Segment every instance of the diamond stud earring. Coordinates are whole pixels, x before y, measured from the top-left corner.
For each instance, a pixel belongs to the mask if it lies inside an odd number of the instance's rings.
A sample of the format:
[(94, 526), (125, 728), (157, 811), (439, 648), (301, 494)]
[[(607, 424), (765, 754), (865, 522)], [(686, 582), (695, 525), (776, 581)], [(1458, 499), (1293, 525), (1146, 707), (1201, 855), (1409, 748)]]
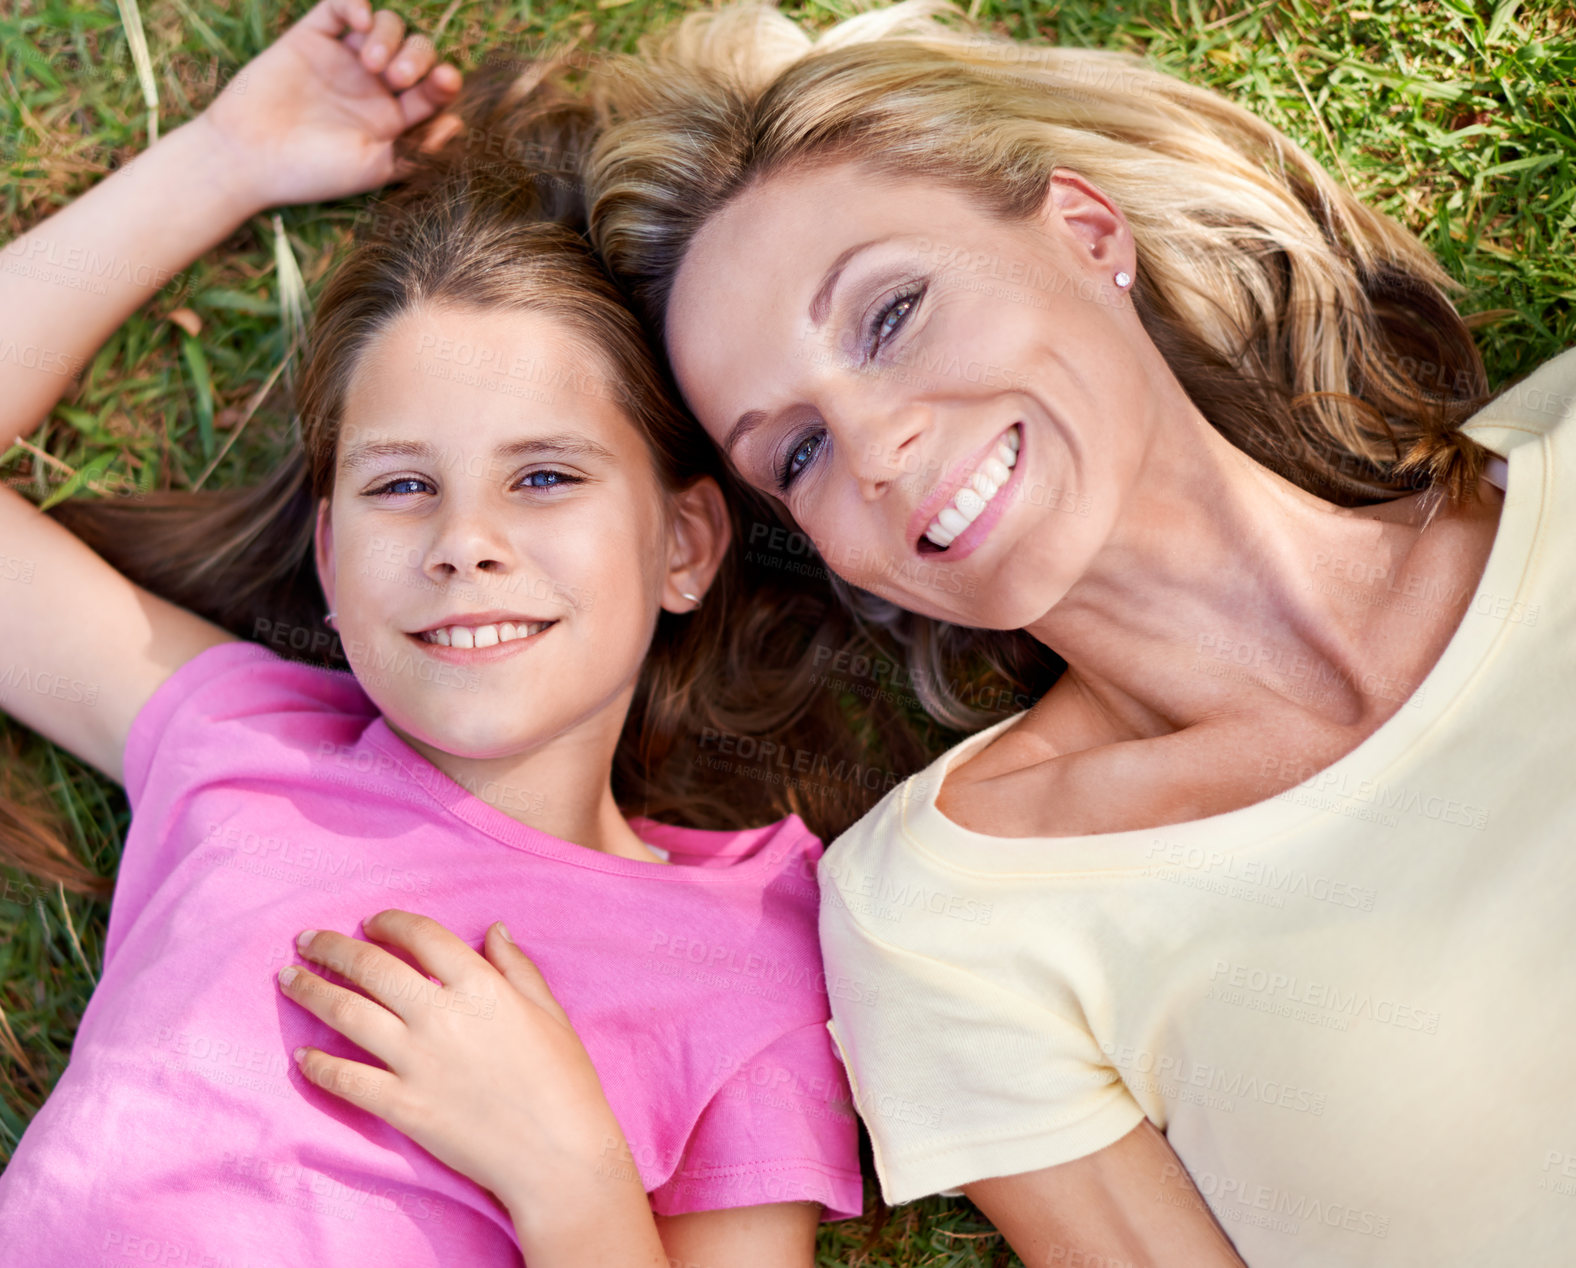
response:
[(686, 592), (681, 592), (681, 597), (689, 601), (698, 607), (700, 603), (700, 598), (693, 594)]
[(1118, 271), (1114, 277), (1114, 283), (1118, 288), (1125, 289), (1131, 285), (1133, 279), (1130, 274), (1125, 271)]

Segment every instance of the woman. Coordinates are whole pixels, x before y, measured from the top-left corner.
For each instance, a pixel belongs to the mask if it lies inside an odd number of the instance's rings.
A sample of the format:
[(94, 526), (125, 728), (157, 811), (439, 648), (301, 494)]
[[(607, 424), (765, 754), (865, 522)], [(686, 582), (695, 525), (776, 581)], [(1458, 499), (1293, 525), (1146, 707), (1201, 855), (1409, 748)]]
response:
[(1275, 1263), (1551, 1262), (1576, 1231), (1561, 1177), (1576, 1152), (1576, 1095), (1544, 1067), (1576, 1037), (1565, 916), (1576, 875), (1560, 829), (1576, 817), (1564, 756), (1576, 738), (1576, 682), (1566, 649), (1576, 568), (1565, 545), (1576, 510), (1576, 360), (1567, 354), (1488, 406), (1484, 371), (1439, 267), (1403, 228), (1362, 206), (1284, 136), (1233, 105), (1110, 53), (1026, 48), (936, 23), (933, 6), (899, 6), (840, 24), (816, 42), (768, 9), (695, 16), (599, 78), (607, 127), (590, 164), (594, 240), (661, 336), (686, 400), (747, 483), (779, 500), (871, 617), (886, 621), (911, 649), (913, 678), (933, 714), (960, 721), (952, 670), (969, 653), (991, 655), (1017, 687), (1049, 687), (1031, 709), (975, 735), (891, 795), (829, 851), (821, 868), (826, 971), (878, 987), (880, 1007), (832, 1007), (889, 1201), (962, 1188), (1031, 1263), (1232, 1262)]

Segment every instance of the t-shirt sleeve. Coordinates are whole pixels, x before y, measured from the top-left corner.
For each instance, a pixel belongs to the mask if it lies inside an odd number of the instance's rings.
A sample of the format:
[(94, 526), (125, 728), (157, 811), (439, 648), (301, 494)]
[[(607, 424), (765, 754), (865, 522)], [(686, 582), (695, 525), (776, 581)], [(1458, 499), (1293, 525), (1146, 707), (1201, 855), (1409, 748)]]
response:
[(156, 766), (200, 764), (203, 754), (224, 741), (223, 728), (248, 725), (248, 720), (267, 714), (349, 715), (352, 720), (372, 715), (372, 708), (350, 674), (327, 671), (287, 660), (253, 642), (231, 641), (209, 647), (180, 667), (154, 691), (132, 722), (124, 756), (124, 785), (133, 811), (137, 812)]
[(820, 1202), (826, 1220), (858, 1217), (862, 1211), (863, 1193), (858, 1157), (857, 1126), (847, 1082), (822, 1023), (812, 1023), (787, 1033), (735, 1069), (701, 1113), (673, 1175), (650, 1194), (654, 1211), (668, 1215), (787, 1202)]
[(883, 1196), (891, 1205), (947, 1191), (981, 1179), (1020, 1174), (1075, 1160), (1116, 1142), (1145, 1117), (1071, 1000), (1030, 1001), (958, 966), (886, 943), (867, 932), (844, 906), (822, 902), (821, 937), (828, 973), (859, 988), (832, 993), (830, 1030), (846, 1065), (856, 1106), (869, 1131)]

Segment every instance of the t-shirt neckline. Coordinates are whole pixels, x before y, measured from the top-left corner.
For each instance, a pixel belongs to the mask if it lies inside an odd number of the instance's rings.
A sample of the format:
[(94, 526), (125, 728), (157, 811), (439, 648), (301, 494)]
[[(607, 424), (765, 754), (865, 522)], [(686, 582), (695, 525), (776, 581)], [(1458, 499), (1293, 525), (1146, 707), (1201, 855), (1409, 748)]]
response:
[[(579, 845), (530, 826), (486, 802), (447, 775), (403, 740), (379, 713), (363, 732), (366, 742), (386, 755), (412, 777), (412, 785), (436, 804), (485, 835), (509, 847), (593, 870), (646, 879), (710, 884), (754, 879), (756, 873), (769, 867), (780, 858), (779, 850), (763, 845), (750, 855), (717, 868), (623, 858)], [(667, 826), (633, 816), (627, 820), (644, 842), (650, 828)], [(708, 836), (736, 834), (684, 828), (680, 831)], [(671, 852), (672, 845), (660, 847)]]
[[(1113, 832), (1050, 837), (998, 837), (964, 828), (941, 813), (935, 800), (948, 770), (1025, 716), (1017, 713), (956, 745), (901, 790), (904, 834), (913, 847), (959, 871), (979, 874), (1126, 871), (1154, 865), (1157, 842), (1181, 846), (1196, 844), (1242, 852), (1267, 846), (1329, 813), (1319, 805), (1320, 789), (1351, 787), (1351, 776), (1378, 781), (1441, 720), (1487, 660), (1509, 623), (1468, 610), (1429, 672), (1404, 704), (1354, 749), (1300, 783), (1276, 795), (1227, 812), (1169, 825)], [(1520, 601), (1548, 496), (1545, 448), (1541, 437), (1526, 436), (1502, 450), (1484, 436), (1474, 437), (1502, 459), (1504, 501), (1488, 559), (1472, 593)]]

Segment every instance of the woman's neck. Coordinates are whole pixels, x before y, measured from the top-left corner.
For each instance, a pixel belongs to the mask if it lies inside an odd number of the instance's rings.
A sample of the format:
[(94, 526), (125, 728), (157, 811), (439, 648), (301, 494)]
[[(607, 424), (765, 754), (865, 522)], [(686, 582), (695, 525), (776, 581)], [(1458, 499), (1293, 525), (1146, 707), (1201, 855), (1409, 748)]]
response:
[(1305, 492), (1235, 449), (1182, 397), (1153, 429), (1153, 439), (1120, 518), (1091, 566), (1066, 595), (1027, 631), (1069, 662), (1067, 684), (1110, 732), (1127, 739), (1156, 736), (1239, 712), (1253, 712), (1274, 701), (1312, 711), (1329, 724), (1359, 728), (1391, 714), (1428, 672), (1465, 611), (1492, 544), (1501, 500), (1496, 492), (1470, 507), (1441, 506), (1430, 522), (1423, 494), (1358, 509), (1342, 508)]

